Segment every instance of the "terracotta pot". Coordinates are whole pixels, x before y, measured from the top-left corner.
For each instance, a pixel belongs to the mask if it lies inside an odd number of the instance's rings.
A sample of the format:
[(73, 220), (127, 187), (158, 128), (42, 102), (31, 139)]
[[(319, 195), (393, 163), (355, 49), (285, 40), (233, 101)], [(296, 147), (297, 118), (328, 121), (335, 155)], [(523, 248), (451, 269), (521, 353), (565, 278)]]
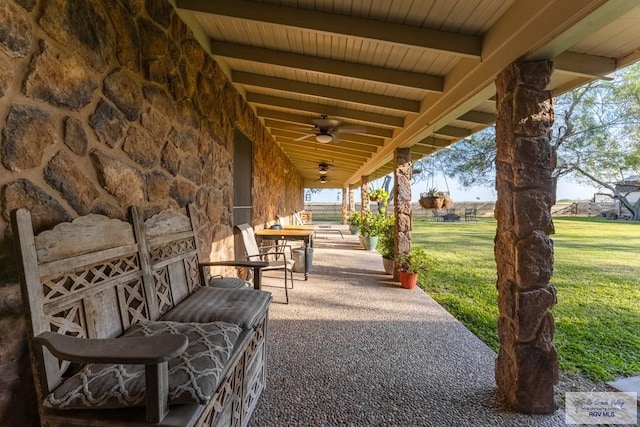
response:
[(400, 281), (402, 288), (408, 289), (412, 289), (416, 287), (418, 278), (418, 273), (413, 273), (401, 271), (399, 273)]

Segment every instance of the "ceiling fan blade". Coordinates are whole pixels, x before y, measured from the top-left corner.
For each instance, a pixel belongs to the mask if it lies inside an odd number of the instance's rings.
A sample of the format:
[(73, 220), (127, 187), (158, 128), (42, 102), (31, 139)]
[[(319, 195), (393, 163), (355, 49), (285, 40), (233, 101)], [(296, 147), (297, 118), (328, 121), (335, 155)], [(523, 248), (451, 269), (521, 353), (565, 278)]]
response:
[(321, 118), (323, 119), (316, 119), (312, 120), (312, 124), (313, 122), (317, 127), (322, 128), (335, 128), (339, 126), (341, 122), (339, 120), (333, 119)]
[(345, 126), (341, 127), (338, 127), (335, 132), (338, 133), (366, 133), (367, 131), (366, 127), (360, 126)]
[(301, 141), (306, 139), (312, 136), (315, 136), (315, 134), (309, 134), (302, 136), (298, 138), (294, 139), (294, 141)]

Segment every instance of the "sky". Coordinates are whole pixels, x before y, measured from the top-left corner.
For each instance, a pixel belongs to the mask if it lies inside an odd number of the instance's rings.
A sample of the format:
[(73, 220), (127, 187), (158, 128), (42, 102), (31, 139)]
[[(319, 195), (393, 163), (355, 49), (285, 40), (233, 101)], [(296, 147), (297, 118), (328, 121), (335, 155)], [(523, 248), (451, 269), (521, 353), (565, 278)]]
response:
[[(495, 201), (497, 197), (497, 193), (493, 187), (474, 187), (470, 189), (463, 189), (455, 179), (447, 178), (446, 183), (441, 176), (439, 181), (437, 177), (435, 179), (435, 186), (444, 191), (448, 186), (451, 197), (455, 202), (486, 201)], [(598, 188), (579, 184), (566, 180), (560, 180), (557, 189), (556, 200), (587, 200), (592, 199), (594, 193), (599, 192)], [(312, 202), (341, 202), (342, 190), (325, 189), (318, 193), (314, 193), (310, 194), (311, 200), (305, 200), (305, 203)], [(412, 186), (412, 199), (415, 203), (419, 200), (421, 192), (427, 191), (427, 183), (423, 181), (417, 183)], [(372, 188), (379, 188), (382, 184), (382, 178), (372, 182)], [(359, 191), (356, 191), (356, 201), (359, 201)]]

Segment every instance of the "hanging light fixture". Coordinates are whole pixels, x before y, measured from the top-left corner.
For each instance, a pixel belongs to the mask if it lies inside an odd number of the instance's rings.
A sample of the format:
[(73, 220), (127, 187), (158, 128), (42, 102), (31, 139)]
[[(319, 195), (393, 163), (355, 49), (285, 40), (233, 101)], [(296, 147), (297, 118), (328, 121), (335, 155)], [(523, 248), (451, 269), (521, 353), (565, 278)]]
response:
[(322, 184), (326, 184), (328, 180), (327, 176), (325, 175), (321, 175), (319, 181)]
[(323, 162), (318, 165), (318, 171), (320, 175), (326, 175), (328, 171), (329, 167), (329, 165)]
[(319, 133), (321, 134), (317, 134), (315, 138), (317, 142), (322, 143), (328, 143), (332, 141), (334, 139), (333, 138), (330, 134), (324, 133)]

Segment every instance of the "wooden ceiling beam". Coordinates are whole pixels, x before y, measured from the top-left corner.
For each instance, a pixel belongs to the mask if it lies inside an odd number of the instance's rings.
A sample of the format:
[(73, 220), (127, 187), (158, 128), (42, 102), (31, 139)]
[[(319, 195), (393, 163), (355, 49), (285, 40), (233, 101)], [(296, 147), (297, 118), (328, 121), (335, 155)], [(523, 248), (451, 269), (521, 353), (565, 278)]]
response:
[(456, 139), (460, 139), (465, 138), (471, 135), (473, 132), (468, 129), (451, 126), (445, 126), (433, 132), (435, 133), (433, 134), (450, 137)]
[(246, 98), (249, 103), (258, 104), (296, 110), (305, 111), (329, 116), (349, 119), (373, 123), (395, 127), (402, 127), (404, 124), (404, 118), (400, 117), (362, 111), (314, 103), (248, 92)]
[(198, 12), (287, 26), (306, 30), (317, 31), (346, 37), (372, 40), (415, 48), (427, 49), (451, 55), (480, 59), (482, 51), (482, 37), (394, 23), (355, 17), (319, 11), (240, 0), (175, 0), (178, 8)]
[(496, 114), (477, 111), (472, 110), (464, 114), (457, 118), (457, 120), (488, 126), (492, 125), (496, 122), (497, 116)]
[(362, 151), (345, 148), (338, 149), (330, 144), (322, 144), (305, 141), (295, 141), (285, 138), (276, 138), (276, 140), (282, 148), (286, 151), (301, 153), (312, 152), (321, 153), (331, 155), (332, 159), (336, 158), (365, 161), (370, 157), (370, 154)]
[(386, 84), (421, 89), (427, 91), (442, 93), (444, 85), (444, 77), (378, 67), (364, 64), (337, 60), (250, 46), (219, 41), (211, 39), (211, 51), (213, 55), (297, 69), (343, 77), (359, 79), (367, 81), (373, 81)]
[(603, 57), (567, 51), (554, 58), (555, 63), (554, 66), (555, 71), (575, 75), (579, 77), (598, 78), (608, 78), (607, 75), (615, 71), (617, 67), (616, 60), (612, 58)]
[(263, 75), (239, 71), (232, 71), (232, 78), (233, 82), (239, 84), (307, 95), (322, 98), (385, 108), (412, 113), (418, 113), (420, 110), (420, 102), (418, 101), (340, 88), (281, 78), (271, 77)]

